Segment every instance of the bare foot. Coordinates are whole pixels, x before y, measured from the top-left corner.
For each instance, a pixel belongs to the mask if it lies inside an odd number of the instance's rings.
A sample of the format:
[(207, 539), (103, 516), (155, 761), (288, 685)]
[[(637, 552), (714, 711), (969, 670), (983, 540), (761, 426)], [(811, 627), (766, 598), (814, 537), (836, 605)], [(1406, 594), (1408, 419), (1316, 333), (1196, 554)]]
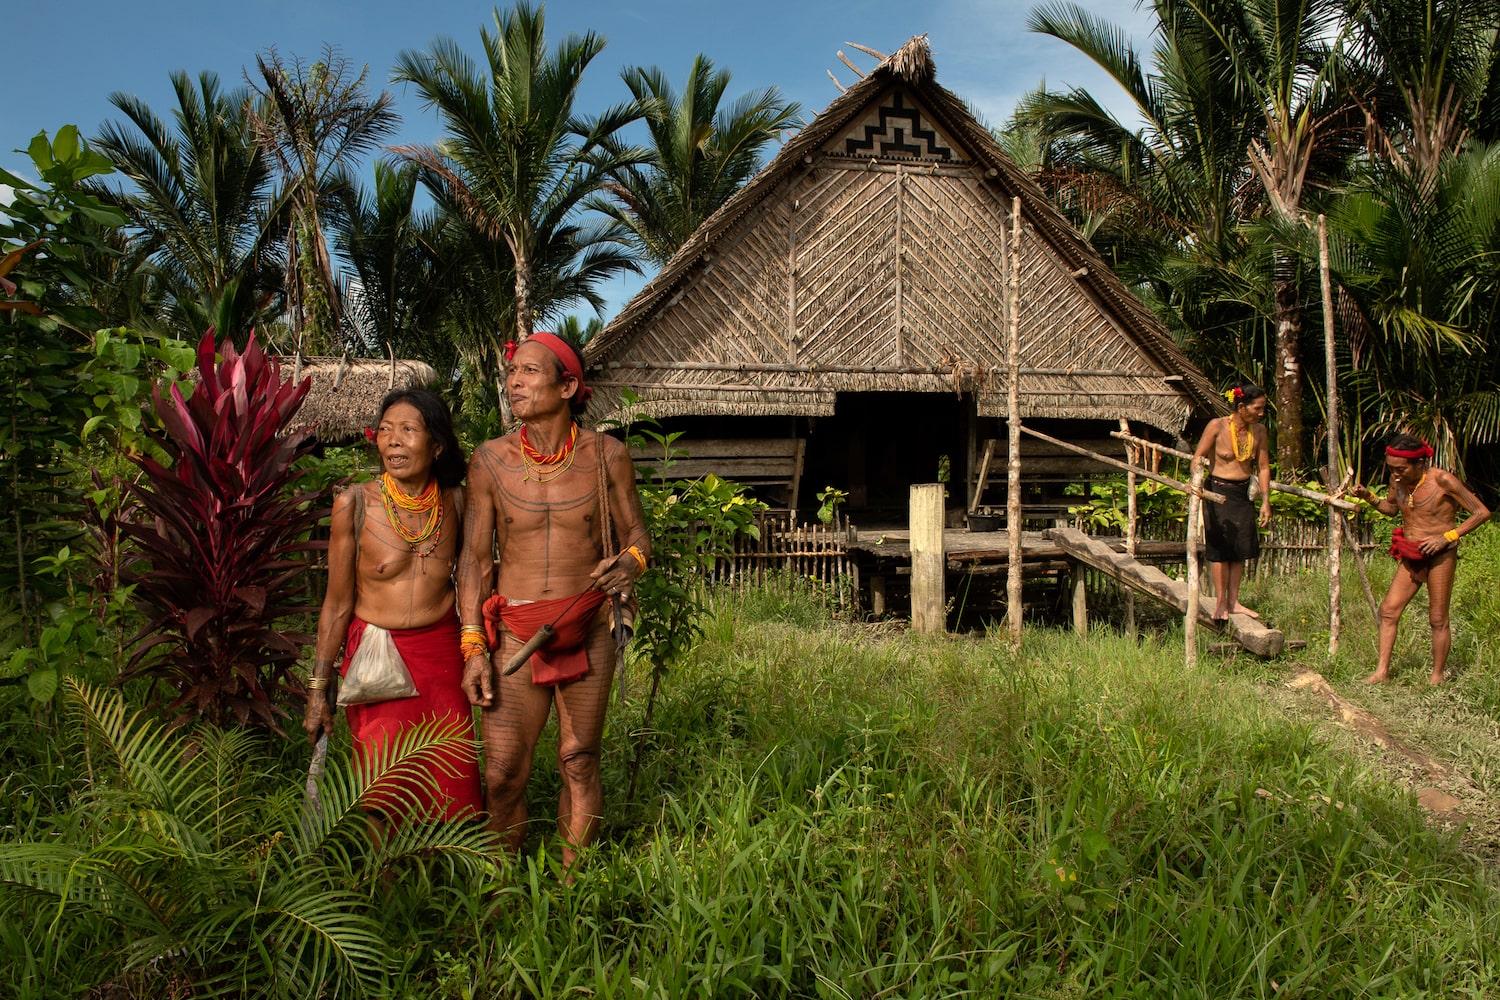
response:
[(1429, 678), (1429, 684), (1435, 686), (1441, 685), (1445, 679), (1443, 671), (1434, 671)]
[(1212, 615), (1213, 620), (1217, 623), (1227, 623), (1227, 619), (1229, 613), (1226, 607), (1221, 605), (1216, 607)]
[(1363, 682), (1369, 684), (1381, 683), (1389, 679), (1388, 671), (1378, 669), (1365, 678)]
[(1245, 615), (1255, 619), (1259, 619), (1260, 615), (1252, 609), (1247, 607), (1240, 603), (1236, 603), (1232, 613)]

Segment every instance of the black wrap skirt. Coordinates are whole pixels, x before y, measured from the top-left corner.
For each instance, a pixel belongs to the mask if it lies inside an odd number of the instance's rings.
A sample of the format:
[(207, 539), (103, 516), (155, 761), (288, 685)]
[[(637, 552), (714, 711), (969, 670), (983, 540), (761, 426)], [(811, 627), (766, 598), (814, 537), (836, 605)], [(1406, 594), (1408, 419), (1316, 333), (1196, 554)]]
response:
[(1229, 480), (1211, 476), (1205, 480), (1205, 488), (1226, 497), (1225, 504), (1205, 503), (1205, 555), (1210, 562), (1244, 562), (1258, 557), (1260, 550), (1256, 507), (1249, 494), (1250, 479)]

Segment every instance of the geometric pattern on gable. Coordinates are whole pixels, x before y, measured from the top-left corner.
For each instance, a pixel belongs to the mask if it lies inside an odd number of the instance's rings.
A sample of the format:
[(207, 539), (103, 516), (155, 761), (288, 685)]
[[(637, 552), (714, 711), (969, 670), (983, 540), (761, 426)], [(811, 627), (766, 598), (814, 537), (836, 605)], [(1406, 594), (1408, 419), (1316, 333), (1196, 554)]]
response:
[(825, 147), (830, 154), (855, 158), (873, 157), (948, 163), (961, 159), (955, 151), (954, 144), (908, 96), (899, 88), (888, 93), (883, 99), (867, 108), (862, 116), (854, 121), (841, 137)]

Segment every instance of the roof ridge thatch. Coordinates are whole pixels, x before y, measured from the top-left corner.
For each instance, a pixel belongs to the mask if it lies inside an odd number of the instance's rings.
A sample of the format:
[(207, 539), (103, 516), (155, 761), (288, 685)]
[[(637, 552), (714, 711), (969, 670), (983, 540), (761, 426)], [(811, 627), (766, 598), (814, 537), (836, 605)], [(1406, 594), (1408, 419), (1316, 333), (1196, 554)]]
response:
[(924, 33), (910, 39), (895, 52), (876, 67), (875, 72), (886, 71), (909, 83), (915, 84), (931, 82), (935, 76), (935, 65), (928, 42), (928, 35)]
[(934, 120), (972, 151), (990, 183), (1021, 199), (1023, 220), (1034, 227), (1088, 289), (1118, 317), (1131, 341), (1165, 372), (1181, 376), (1181, 387), (1199, 413), (1222, 411), (1223, 400), (1146, 305), (1121, 281), (1033, 179), (1016, 165), (958, 97), (935, 81), (935, 64), (925, 35), (914, 36), (840, 95), (783, 146), (779, 153), (694, 232), (673, 257), (585, 347), (585, 362), (592, 367), (607, 359), (611, 350), (628, 337), (633, 329), (692, 281), (697, 268), (712, 262), (714, 244), (779, 188), (780, 183), (793, 172), (813, 166), (815, 153), (887, 89), (904, 84), (915, 90)]

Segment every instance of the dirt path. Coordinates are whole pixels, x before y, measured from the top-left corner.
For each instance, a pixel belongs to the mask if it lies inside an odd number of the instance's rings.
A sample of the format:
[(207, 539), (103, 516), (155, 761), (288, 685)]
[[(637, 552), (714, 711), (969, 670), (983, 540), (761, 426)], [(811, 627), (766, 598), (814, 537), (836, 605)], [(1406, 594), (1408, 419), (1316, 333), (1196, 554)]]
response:
[(1378, 774), (1409, 789), (1437, 824), (1461, 827), (1463, 844), (1488, 858), (1500, 858), (1500, 725), (1487, 714), (1477, 712), (1452, 690), (1395, 685), (1340, 691), (1306, 664), (1294, 663), (1291, 676), (1272, 697), (1294, 715), (1323, 720), (1334, 738)]

